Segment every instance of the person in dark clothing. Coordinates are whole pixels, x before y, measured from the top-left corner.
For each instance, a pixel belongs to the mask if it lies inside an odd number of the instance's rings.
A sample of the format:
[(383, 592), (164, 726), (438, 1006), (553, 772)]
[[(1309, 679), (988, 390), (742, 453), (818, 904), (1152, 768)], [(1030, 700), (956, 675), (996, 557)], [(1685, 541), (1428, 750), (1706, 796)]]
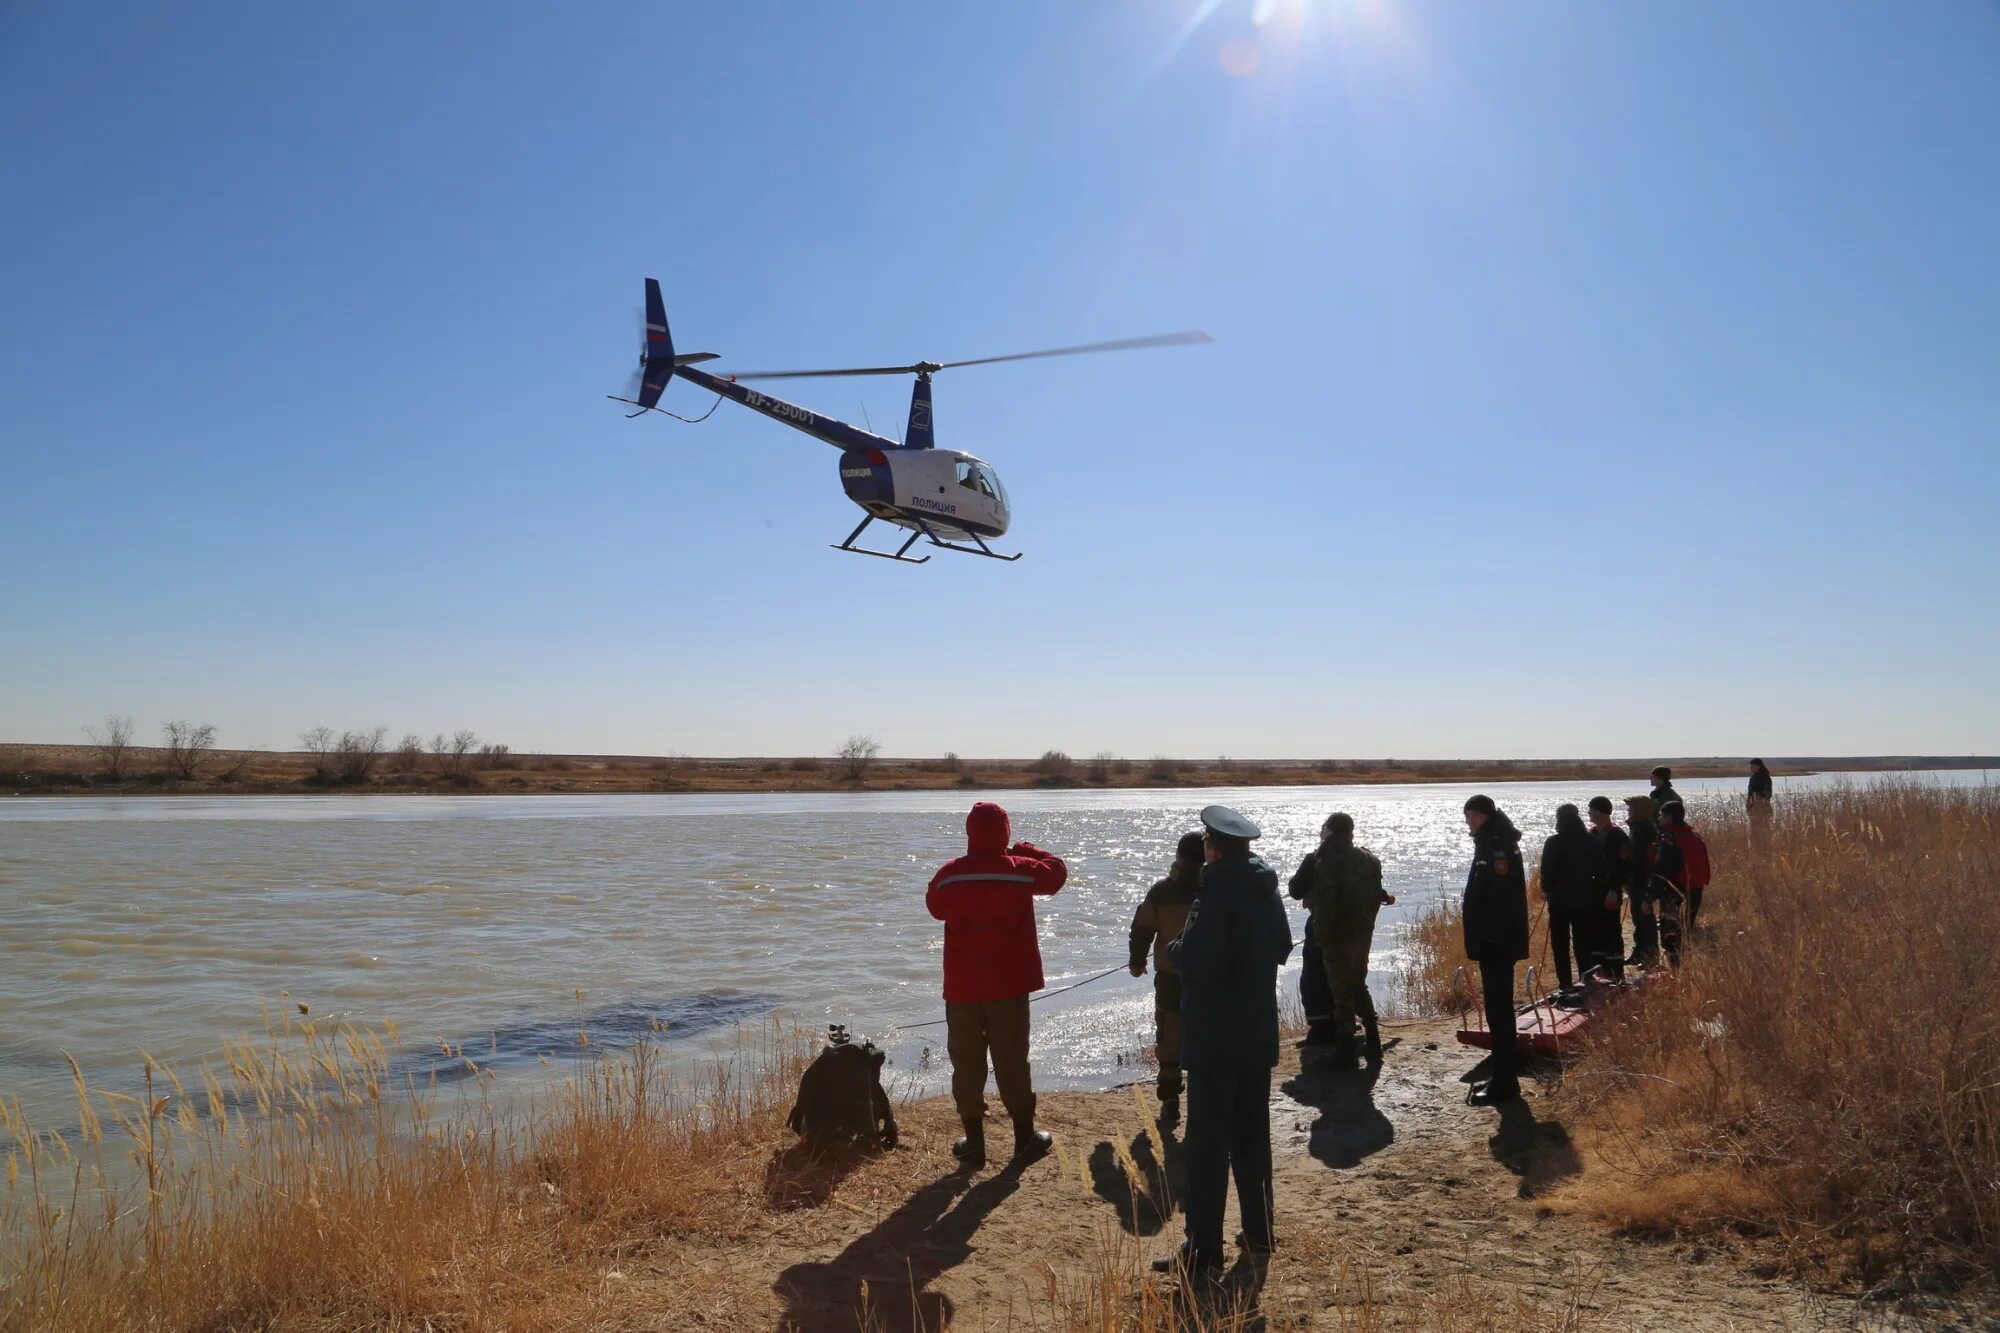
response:
[(1671, 769), (1667, 766), (1663, 765), (1655, 768), (1651, 774), (1652, 788), (1649, 794), (1654, 806), (1655, 811), (1668, 800), (1677, 801), (1681, 799), (1673, 787)]
[(1624, 799), (1627, 809), (1626, 826), (1631, 846), (1627, 892), (1633, 923), (1633, 951), (1626, 961), (1627, 966), (1647, 965), (1657, 960), (1659, 948), (1659, 931), (1652, 873), (1655, 846), (1658, 840), (1654, 806), (1650, 797), (1629, 797)]
[(1773, 779), (1763, 760), (1754, 757), (1750, 762), (1752, 771), (1749, 779), (1746, 800), (1750, 826), (1751, 851), (1761, 857), (1768, 851), (1773, 794)]
[(1181, 933), (1197, 890), (1206, 852), (1201, 833), (1188, 833), (1179, 840), (1174, 861), (1168, 875), (1153, 886), (1137, 910), (1131, 926), (1129, 971), (1135, 978), (1146, 974), (1149, 953), (1155, 970), (1156, 1056), (1159, 1068), (1157, 1091), (1162, 1104), (1161, 1119), (1170, 1122), (1179, 1116), (1179, 1099), (1183, 1087), (1181, 1061), (1180, 975), (1167, 946)]
[(1683, 808), (1679, 801), (1669, 801), (1661, 808), (1656, 837), (1649, 851), (1650, 896), (1657, 923), (1659, 945), (1670, 967), (1678, 969), (1680, 963), (1687, 909), (1686, 861), (1675, 833), (1675, 822)]
[(1203, 810), (1208, 862), (1185, 928), (1169, 948), (1182, 976), (1183, 1064), (1187, 1078), (1185, 1242), (1173, 1255), (1155, 1262), (1156, 1271), (1215, 1276), (1222, 1267), (1222, 1231), (1229, 1180), (1234, 1176), (1246, 1248), (1267, 1254), (1275, 1245), (1269, 1105), (1271, 1072), (1278, 1062), (1277, 972), (1294, 947), (1275, 871), (1251, 852), (1250, 841), (1261, 835), (1257, 826), (1233, 810), (1213, 805)]
[[(1332, 1021), (1332, 992), (1322, 956), (1316, 946), (1315, 923), (1309, 911), (1304, 927), (1302, 941), (1304, 950), (1299, 985), (1300, 1004), (1307, 1022), (1307, 1032), (1299, 1045), (1308, 1048), (1329, 1047), (1337, 1041)], [(1313, 854), (1308, 853), (1307, 860), (1289, 883), (1288, 891), (1293, 898), (1301, 899), (1304, 891), (1303, 876), (1309, 882), (1306, 870)]]
[(1565, 803), (1556, 810), (1556, 833), (1544, 842), (1540, 867), (1541, 892), (1547, 904), (1550, 936), (1559, 986), (1566, 991), (1598, 964), (1601, 937), (1603, 853), (1585, 826), (1577, 806)]
[(1514, 1003), (1514, 966), (1529, 956), (1529, 934), (1525, 872), (1519, 855), (1520, 832), (1488, 795), (1475, 795), (1465, 803), (1465, 818), (1475, 846), (1462, 907), (1465, 945), (1468, 956), (1479, 965), (1484, 1006), (1492, 1043), (1492, 1075), (1469, 1099), (1474, 1105), (1493, 1105), (1519, 1098)]
[(1625, 956), (1621, 912), (1622, 903), (1631, 881), (1632, 846), (1630, 837), (1612, 818), (1613, 806), (1610, 798), (1599, 795), (1589, 801), (1590, 834), (1599, 847), (1602, 857), (1600, 888), (1602, 911), (1596, 945), (1598, 961), (1607, 974), (1616, 980), (1622, 978)]
[(1750, 759), (1751, 773), (1748, 784), (1747, 799), (1753, 809), (1758, 802), (1769, 803), (1773, 797), (1773, 778), (1761, 757)]

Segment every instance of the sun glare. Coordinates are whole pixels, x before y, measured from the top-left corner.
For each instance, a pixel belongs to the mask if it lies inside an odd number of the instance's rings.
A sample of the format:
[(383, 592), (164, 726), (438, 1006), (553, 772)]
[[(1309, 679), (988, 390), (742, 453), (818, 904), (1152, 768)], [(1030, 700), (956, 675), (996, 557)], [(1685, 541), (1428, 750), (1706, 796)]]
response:
[[(1342, 59), (1354, 58), (1364, 49), (1402, 46), (1407, 35), (1392, 0), (1198, 0), (1153, 64), (1152, 74), (1158, 75), (1192, 48), (1199, 50), (1198, 36), (1211, 27), (1227, 32), (1212, 49), (1212, 57), (1220, 71), (1230, 79), (1249, 80), (1273, 73), (1275, 67), (1310, 55), (1311, 48), (1331, 45), (1340, 48)], [(1248, 17), (1248, 30), (1226, 31)]]

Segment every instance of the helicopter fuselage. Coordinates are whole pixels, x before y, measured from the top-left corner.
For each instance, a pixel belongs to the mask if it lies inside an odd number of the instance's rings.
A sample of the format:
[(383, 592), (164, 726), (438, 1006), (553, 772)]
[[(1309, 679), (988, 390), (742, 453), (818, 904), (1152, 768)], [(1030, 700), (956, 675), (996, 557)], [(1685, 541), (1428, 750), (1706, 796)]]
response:
[[(842, 450), (839, 473), (845, 494), (870, 516), (907, 529), (949, 539), (973, 537), (989, 539), (1004, 535), (1010, 523), (1010, 510), (1005, 490), (993, 466), (969, 454), (898, 442), (689, 365), (679, 365), (671, 373)], [(930, 439), (930, 384), (921, 379), (912, 394), (912, 437)]]

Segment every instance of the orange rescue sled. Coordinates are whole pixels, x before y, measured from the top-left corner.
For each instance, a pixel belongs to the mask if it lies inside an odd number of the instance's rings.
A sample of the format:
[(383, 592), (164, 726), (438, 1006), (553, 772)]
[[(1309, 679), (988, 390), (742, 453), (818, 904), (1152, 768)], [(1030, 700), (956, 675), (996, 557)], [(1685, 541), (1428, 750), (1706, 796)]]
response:
[[(1581, 985), (1578, 1004), (1559, 1004), (1557, 994), (1543, 995), (1517, 1007), (1515, 1017), (1517, 1049), (1523, 1055), (1558, 1056), (1579, 1050), (1590, 1025), (1605, 1019), (1612, 1012), (1638, 1000), (1665, 972), (1649, 971), (1631, 980), (1619, 982), (1594, 969)], [(1460, 967), (1453, 976), (1453, 992), (1459, 1003), (1461, 1025), (1455, 1036), (1462, 1045), (1490, 1051), (1493, 1041), (1477, 989), (1469, 983), (1466, 967)], [(1527, 989), (1531, 996), (1538, 993), (1536, 968), (1530, 966), (1527, 973)]]

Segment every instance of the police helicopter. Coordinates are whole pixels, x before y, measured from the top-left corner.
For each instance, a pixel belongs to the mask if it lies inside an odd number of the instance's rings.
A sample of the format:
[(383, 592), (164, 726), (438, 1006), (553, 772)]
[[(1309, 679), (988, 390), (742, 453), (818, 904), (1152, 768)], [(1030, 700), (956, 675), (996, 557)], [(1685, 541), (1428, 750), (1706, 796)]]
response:
[[(920, 361), (911, 365), (715, 375), (696, 367), (718, 357), (712, 353), (676, 354), (657, 279), (645, 279), (645, 314), (639, 368), (625, 395), (606, 395), (637, 409), (627, 419), (657, 411), (687, 422), (707, 419), (682, 417), (657, 405), (669, 382), (676, 376), (764, 415), (842, 450), (838, 469), (845, 494), (865, 512), (862, 522), (834, 549), (921, 565), (931, 558), (907, 554), (920, 539), (942, 549), (1010, 561), (1021, 556), (997, 554), (987, 543), (1005, 534), (1011, 518), (1007, 494), (994, 467), (971, 454), (935, 448), (930, 377), (942, 369), (1080, 354), (1212, 342), (1207, 333), (1187, 332), (943, 363)], [(914, 374), (915, 380), (906, 430), (901, 443), (744, 386), (745, 380)], [(854, 545), (876, 519), (909, 531), (909, 537), (893, 552)]]

